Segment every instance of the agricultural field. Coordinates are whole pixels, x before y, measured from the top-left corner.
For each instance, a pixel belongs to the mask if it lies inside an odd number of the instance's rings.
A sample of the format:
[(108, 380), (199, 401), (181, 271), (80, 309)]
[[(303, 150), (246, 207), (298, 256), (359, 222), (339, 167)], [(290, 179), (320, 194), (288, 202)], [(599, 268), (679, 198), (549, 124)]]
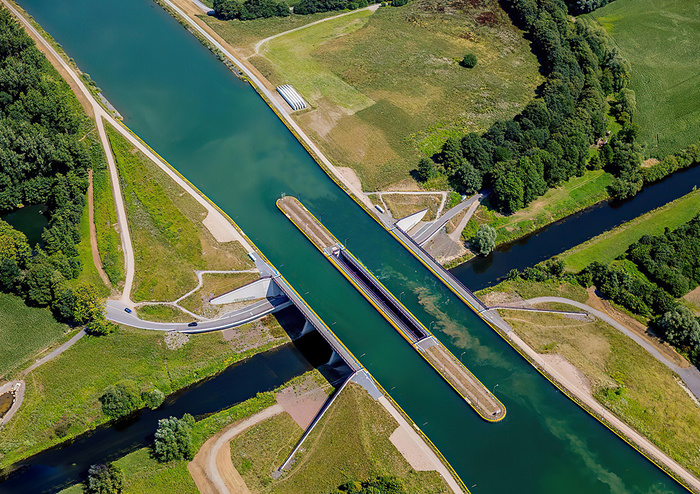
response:
[(49, 309), (29, 307), (24, 303), (23, 299), (15, 295), (0, 293), (0, 376), (6, 375), (28, 359), (54, 343), (70, 330), (69, 327), (56, 321)]
[[(311, 105), (311, 109), (297, 114), (295, 119), (336, 165), (352, 167), (359, 177), (365, 190), (379, 190), (408, 178), (420, 158), (437, 152), (447, 137), (487, 129), (495, 120), (513, 117), (533, 96), (535, 88), (541, 81), (536, 57), (531, 53), (529, 45), (495, 1), (453, 3), (448, 6), (435, 0), (415, 0), (402, 7), (382, 7), (375, 11), (361, 10), (276, 37), (256, 47), (250, 37), (236, 35), (245, 23), (248, 33), (256, 21), (229, 23), (225, 30), (220, 22), (205, 20), (242, 53), (250, 54), (249, 60), (273, 85), (291, 82)], [(468, 51), (476, 54), (479, 63), (472, 70), (458, 64)], [(270, 32), (262, 28), (261, 39)]]
[(629, 246), (640, 239), (644, 235), (658, 235), (663, 233), (665, 228), (674, 229), (689, 221), (700, 212), (700, 190), (696, 190), (657, 209), (644, 214), (626, 223), (601, 234), (565, 252), (557, 257), (564, 261), (566, 271), (577, 272), (595, 261), (607, 264), (626, 252)]
[(632, 72), (629, 87), (636, 92), (636, 114), (634, 118), (641, 128), (640, 141), (647, 143), (649, 156), (660, 158), (700, 141), (700, 21), (696, 2), (684, 0), (616, 0), (590, 14), (614, 39), (622, 54), (631, 62)]
[(673, 372), (654, 358), (644, 349), (628, 337), (600, 321), (580, 321), (559, 315), (513, 311), (501, 311), (503, 317), (523, 339), (529, 345), (541, 353), (561, 355), (584, 375), (596, 400), (646, 437), (695, 475), (700, 474), (700, 451), (697, 447), (697, 438), (700, 434), (700, 409), (684, 389), (679, 385)]
[[(181, 347), (166, 344), (163, 333), (122, 327), (116, 332), (106, 337), (84, 337), (63, 354), (34, 370), (26, 379), (26, 391), (24, 403), (14, 418), (0, 432), (0, 468), (82, 433), (108, 421), (101, 408), (99, 398), (110, 384), (126, 379), (131, 380), (144, 389), (155, 387), (167, 394), (219, 372), (233, 363), (289, 341), (289, 337), (270, 337), (256, 347), (238, 351), (218, 332), (193, 336)], [(22, 314), (15, 307), (13, 313)], [(8, 297), (2, 294), (0, 301)]]
[(488, 207), (487, 202), (479, 206), (462, 233), (462, 238), (466, 240), (473, 237), (481, 224), (486, 223), (495, 228), (498, 235), (496, 240), (497, 244), (514, 240), (549, 224), (608, 198), (607, 188), (613, 181), (612, 175), (601, 170), (588, 171), (581, 177), (574, 177), (555, 188), (550, 189), (542, 196), (536, 199), (527, 207), (507, 216), (501, 215)]
[(113, 129), (108, 129), (108, 134), (117, 163), (135, 255), (136, 270), (132, 297), (134, 301), (173, 301), (198, 285), (194, 270), (208, 269), (215, 270), (248, 269), (253, 265), (238, 242), (218, 243), (202, 223), (207, 214), (205, 209), (171, 180), (169, 176), (138, 151)]

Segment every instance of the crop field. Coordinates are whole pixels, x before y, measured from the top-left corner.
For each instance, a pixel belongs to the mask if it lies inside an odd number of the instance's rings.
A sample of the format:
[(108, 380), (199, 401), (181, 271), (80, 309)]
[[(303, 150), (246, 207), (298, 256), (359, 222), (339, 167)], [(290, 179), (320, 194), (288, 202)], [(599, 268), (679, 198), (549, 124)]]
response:
[[(408, 178), (421, 156), (429, 156), (438, 151), (446, 138), (488, 128), (495, 120), (513, 117), (533, 96), (535, 88), (541, 81), (536, 57), (531, 53), (529, 44), (494, 0), (485, 0), (475, 7), (475, 2), (458, 2), (447, 6), (435, 0), (415, 0), (402, 7), (383, 7), (373, 12), (359, 11), (274, 38), (260, 46), (258, 55), (250, 48), (255, 45), (218, 23), (208, 22), (229, 42), (245, 53), (254, 54), (249, 59), (272, 84), (291, 83), (311, 105), (311, 109), (297, 114), (296, 120), (337, 166), (350, 166), (357, 172), (365, 190), (379, 190)], [(474, 69), (465, 69), (457, 63), (468, 52), (476, 53), (479, 61)]]
[(611, 34), (622, 53), (632, 64), (630, 88), (635, 91), (637, 112), (635, 120), (641, 127), (641, 140), (647, 144), (650, 156), (660, 158), (700, 141), (700, 15), (697, 2), (685, 0), (617, 0), (590, 14), (595, 19)]
[(638, 217), (626, 223), (599, 235), (573, 248), (557, 257), (563, 260), (567, 271), (578, 272), (594, 261), (607, 264), (623, 254), (632, 243), (637, 242), (644, 234), (655, 235), (662, 234), (665, 228), (674, 229), (689, 221), (700, 212), (700, 190), (696, 190), (672, 202)]
[(49, 309), (28, 307), (20, 297), (13, 295), (0, 293), (0, 377), (15, 368), (33, 355), (60, 339), (69, 328), (55, 320)]

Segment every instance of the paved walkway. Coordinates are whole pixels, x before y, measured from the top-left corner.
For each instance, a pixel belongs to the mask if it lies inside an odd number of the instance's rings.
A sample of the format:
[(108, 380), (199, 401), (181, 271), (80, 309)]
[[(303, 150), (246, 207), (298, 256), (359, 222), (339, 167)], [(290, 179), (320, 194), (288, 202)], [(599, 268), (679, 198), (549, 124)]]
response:
[(524, 302), (528, 304), (549, 303), (561, 303), (580, 308), (600, 319), (604, 321), (630, 338), (646, 350), (656, 359), (678, 375), (684, 382), (694, 395), (700, 399), (700, 370), (694, 366), (683, 368), (670, 361), (664, 356), (651, 344), (642, 337), (629, 329), (608, 315), (583, 303), (560, 297), (536, 297)]
[(450, 220), (459, 213), (473, 204), (480, 201), (485, 196), (481, 193), (479, 193), (463, 201), (432, 222), (425, 225), (417, 232), (411, 235), (414, 240), (420, 245), (424, 245), (428, 241)]
[(17, 383), (19, 387), (15, 392), (14, 401), (8, 412), (4, 415), (0, 421), (0, 429), (8, 422), (9, 422), (22, 404), (25, 392), (25, 383), (23, 380), (13, 381), (7, 382), (0, 386), (0, 395), (1, 395), (13, 389)]
[(28, 368), (21, 372), (22, 377), (27, 375), (27, 374), (41, 365), (53, 359), (67, 350), (72, 346), (86, 334), (85, 330), (82, 329), (68, 341), (56, 349), (45, 356), (38, 360), (32, 365)]

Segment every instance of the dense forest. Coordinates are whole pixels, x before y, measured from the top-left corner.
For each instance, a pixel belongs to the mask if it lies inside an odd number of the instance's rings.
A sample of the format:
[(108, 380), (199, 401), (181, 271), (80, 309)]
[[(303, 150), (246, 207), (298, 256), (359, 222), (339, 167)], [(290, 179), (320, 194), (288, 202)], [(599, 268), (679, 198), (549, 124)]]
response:
[(74, 320), (76, 295), (66, 282), (77, 277), (82, 268), (75, 245), (80, 241), (79, 225), (85, 204), (85, 196), (88, 185), (87, 170), (101, 159), (99, 149), (89, 135), (93, 126), (70, 89), (6, 8), (0, 10), (0, 213), (7, 213), (27, 205), (45, 204), (49, 223), (42, 234), (42, 246), (30, 247), (25, 236), (0, 219), (0, 290), (21, 294), (33, 306), (50, 306), (60, 320)]
[[(432, 160), (425, 158), (418, 165), (417, 174), (419, 179), (426, 180), (439, 173), (447, 176), (455, 189), (464, 193), (472, 193), (482, 188), (492, 188), (491, 204), (499, 211), (506, 214), (519, 210), (551, 188), (574, 176), (581, 176), (587, 168), (596, 169), (603, 168), (617, 177), (609, 190), (613, 197), (623, 199), (635, 195), (646, 182), (659, 179), (674, 166), (655, 167), (649, 181), (641, 169), (641, 148), (635, 141), (640, 129), (633, 122), (636, 104), (634, 92), (627, 88), (630, 76), (630, 67), (603, 29), (586, 18), (572, 18), (568, 12), (603, 5), (600, 1), (565, 3), (561, 0), (503, 0), (502, 4), (517, 26), (525, 30), (540, 61), (542, 73), (548, 78), (538, 91), (538, 96), (511, 120), (495, 122), (484, 134), (470, 133), (459, 139), (450, 137)], [(621, 129), (606, 141), (606, 115), (609, 105), (611, 113), (621, 125)], [(697, 163), (698, 154), (696, 149), (682, 158), (689, 158), (675, 169)], [(589, 150), (594, 143), (598, 145), (598, 153), (589, 159)]]

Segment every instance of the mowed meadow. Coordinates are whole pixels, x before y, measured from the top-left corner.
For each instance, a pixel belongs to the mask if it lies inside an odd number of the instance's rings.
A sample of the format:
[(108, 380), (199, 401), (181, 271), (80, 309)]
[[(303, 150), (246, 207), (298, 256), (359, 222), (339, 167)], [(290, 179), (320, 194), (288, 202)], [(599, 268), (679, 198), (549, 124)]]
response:
[[(297, 121), (336, 165), (352, 167), (357, 173), (365, 190), (379, 190), (410, 178), (420, 158), (436, 153), (449, 136), (462, 136), (465, 132), (486, 130), (494, 121), (513, 117), (535, 94), (535, 88), (541, 81), (536, 57), (532, 53), (529, 44), (495, 0), (469, 0), (447, 3), (432, 0), (415, 0), (402, 7), (381, 7), (373, 11), (358, 11), (273, 38), (254, 49), (257, 41), (270, 34), (267, 24), (260, 20), (261, 36), (255, 41), (249, 34), (257, 21), (207, 21), (230, 43), (251, 55), (248, 60), (274, 85), (289, 83), (295, 86), (310, 105), (310, 109), (295, 114)], [(474, 69), (463, 68), (458, 62), (468, 53), (474, 53), (479, 61)]]
[(648, 145), (648, 155), (659, 158), (680, 150), (700, 140), (700, 12), (697, 2), (685, 0), (617, 0), (590, 14), (614, 39), (621, 52), (632, 63), (632, 73), (629, 87), (635, 91), (637, 112), (634, 118), (641, 128), (641, 141)]

